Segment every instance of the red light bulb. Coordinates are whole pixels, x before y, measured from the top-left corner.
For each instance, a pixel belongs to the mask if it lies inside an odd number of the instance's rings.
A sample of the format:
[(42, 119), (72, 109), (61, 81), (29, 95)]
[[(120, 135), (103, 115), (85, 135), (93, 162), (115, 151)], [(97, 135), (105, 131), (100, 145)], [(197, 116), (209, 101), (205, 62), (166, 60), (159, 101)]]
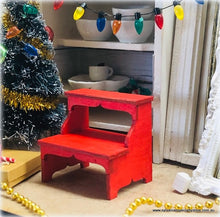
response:
[(61, 8), (62, 4), (63, 6), (64, 0), (55, 0), (53, 6), (54, 10), (59, 10), (57, 9)]
[(161, 10), (159, 8), (155, 8), (155, 22), (159, 28), (160, 29), (164, 28), (163, 27), (163, 23), (164, 21), (162, 13), (161, 15)]
[(50, 41), (53, 41), (54, 37), (54, 33), (51, 27), (47, 26), (45, 28), (46, 32), (47, 31), (49, 38)]
[(119, 30), (121, 26), (121, 15), (122, 14), (118, 13), (116, 14), (116, 18), (113, 22), (112, 28), (113, 32), (113, 34), (116, 34)]

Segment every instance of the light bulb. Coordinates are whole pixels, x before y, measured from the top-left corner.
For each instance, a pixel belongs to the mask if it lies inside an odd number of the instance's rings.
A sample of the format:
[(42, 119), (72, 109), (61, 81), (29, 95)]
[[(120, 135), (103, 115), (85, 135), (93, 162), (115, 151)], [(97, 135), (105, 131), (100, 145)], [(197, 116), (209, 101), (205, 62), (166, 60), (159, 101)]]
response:
[(57, 9), (61, 8), (62, 4), (63, 6), (64, 0), (55, 0), (53, 6), (54, 10), (59, 10)]
[(34, 15), (38, 13), (38, 9), (32, 5), (26, 4), (24, 4), (23, 7), (23, 11), (25, 15), (29, 14), (30, 15)]
[(159, 8), (155, 8), (154, 13), (155, 11), (155, 22), (159, 28), (160, 29), (164, 28), (163, 27), (163, 23), (164, 21), (163, 16), (160, 9)]
[(204, 4), (204, 0), (196, 0), (197, 3), (203, 5)]
[(173, 2), (174, 8), (174, 12), (176, 16), (179, 20), (183, 20), (184, 16), (184, 11), (182, 7), (179, 2), (180, 1), (175, 1)]
[(45, 28), (46, 32), (47, 30), (48, 36), (50, 41), (53, 41), (54, 37), (54, 33), (51, 27), (47, 26)]
[(29, 57), (34, 56), (38, 56), (38, 53), (36, 48), (30, 44), (28, 43), (27, 42), (24, 46), (24, 50), (26, 53), (27, 55), (28, 53), (28, 56), (31, 56)]
[(76, 20), (78, 20), (84, 15), (85, 11), (86, 6), (87, 7), (86, 3), (82, 3), (81, 6), (78, 6), (75, 11), (73, 15), (73, 19)]
[(6, 34), (6, 38), (9, 39), (14, 37), (18, 35), (22, 30), (19, 30), (16, 26), (12, 26), (14, 27), (9, 28)]
[(0, 63), (1, 65), (4, 61), (7, 54), (7, 49), (2, 45), (0, 45)]
[(142, 15), (138, 12), (136, 12), (135, 15), (135, 28), (138, 34), (140, 35), (143, 29), (143, 17), (140, 16)]
[(118, 13), (116, 14), (116, 18), (113, 22), (112, 26), (113, 34), (116, 34), (119, 30), (121, 26), (121, 15), (122, 14)]
[(97, 28), (99, 32), (102, 32), (104, 30), (106, 22), (106, 18), (104, 16), (104, 12), (99, 12), (97, 21), (96, 25), (97, 23)]

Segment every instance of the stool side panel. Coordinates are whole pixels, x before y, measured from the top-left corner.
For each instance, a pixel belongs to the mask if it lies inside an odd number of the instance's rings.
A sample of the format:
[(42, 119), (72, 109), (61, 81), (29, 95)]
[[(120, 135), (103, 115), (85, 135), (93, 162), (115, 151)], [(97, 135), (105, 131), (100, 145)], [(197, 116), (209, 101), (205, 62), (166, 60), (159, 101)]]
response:
[(72, 133), (77, 130), (81, 130), (88, 129), (89, 127), (89, 108), (84, 106), (76, 105), (77, 106), (73, 106), (68, 112), (68, 115), (61, 128), (61, 134)]

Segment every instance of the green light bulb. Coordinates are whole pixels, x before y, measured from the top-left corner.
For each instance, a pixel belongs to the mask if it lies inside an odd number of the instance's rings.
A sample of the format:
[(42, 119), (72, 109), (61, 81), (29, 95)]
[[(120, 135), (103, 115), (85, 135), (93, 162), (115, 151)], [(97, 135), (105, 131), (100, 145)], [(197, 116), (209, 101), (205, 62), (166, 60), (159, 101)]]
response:
[(140, 16), (142, 15), (138, 12), (136, 13), (135, 14), (135, 28), (138, 34), (140, 35), (143, 29), (143, 17)]
[(0, 45), (0, 64), (3, 63), (7, 54), (7, 49), (2, 45)]
[(28, 15), (26, 14), (34, 15), (38, 13), (38, 9), (35, 7), (31, 5), (26, 4), (23, 6), (23, 10), (24, 14), (25, 14)]

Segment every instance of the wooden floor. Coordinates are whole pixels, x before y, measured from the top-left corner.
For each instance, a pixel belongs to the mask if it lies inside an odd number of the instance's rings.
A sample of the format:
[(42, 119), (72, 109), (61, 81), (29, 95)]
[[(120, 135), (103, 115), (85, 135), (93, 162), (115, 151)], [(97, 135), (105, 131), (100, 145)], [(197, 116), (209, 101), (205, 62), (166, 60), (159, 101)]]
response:
[[(116, 199), (110, 200), (105, 200), (105, 176), (104, 169), (100, 166), (93, 164), (90, 167), (82, 169), (78, 166), (68, 167), (62, 171), (55, 173), (51, 182), (47, 183), (41, 183), (41, 172), (39, 172), (13, 188), (15, 191), (27, 197), (44, 209), (48, 217), (57, 216), (113, 216), (115, 217), (120, 216), (122, 217), (129, 204), (135, 199), (143, 196), (150, 197), (154, 199), (159, 199), (163, 202), (179, 203), (183, 204), (188, 203), (194, 204), (200, 202), (204, 204), (207, 199), (214, 199), (214, 196), (204, 197), (194, 193), (188, 192), (186, 194), (182, 195), (173, 191), (172, 186), (174, 180), (177, 172), (187, 172), (190, 176), (193, 169), (182, 167), (179, 165), (173, 165), (169, 163), (165, 163), (161, 164), (153, 164), (153, 181), (149, 183), (138, 182), (131, 185), (120, 190)], [(196, 212), (189, 213), (181, 212), (180, 213), (159, 211), (154, 211), (155, 206), (145, 205), (137, 208), (132, 216), (187, 216), (219, 216), (220, 209), (215, 206), (213, 208), (213, 212), (196, 213)], [(1, 209), (25, 217), (35, 216), (21, 205), (9, 199), (5, 192), (1, 192)]]

